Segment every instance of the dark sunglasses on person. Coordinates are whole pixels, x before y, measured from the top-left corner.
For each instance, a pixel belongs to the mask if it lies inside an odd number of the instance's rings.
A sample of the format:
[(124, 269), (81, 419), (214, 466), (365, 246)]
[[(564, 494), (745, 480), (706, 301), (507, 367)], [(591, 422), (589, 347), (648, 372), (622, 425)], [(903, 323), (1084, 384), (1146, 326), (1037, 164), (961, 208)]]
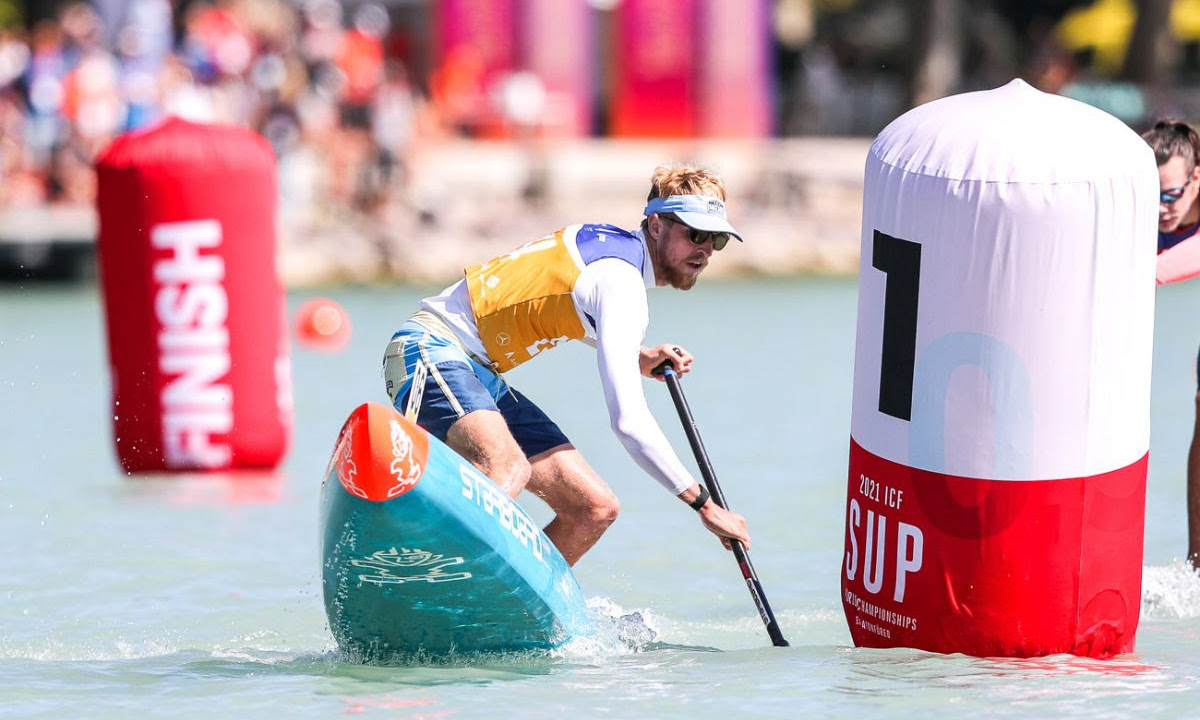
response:
[(1180, 200), (1191, 181), (1190, 177), (1188, 181), (1178, 188), (1166, 189), (1160, 191), (1160, 203), (1170, 205)]
[(705, 244), (711, 237), (714, 251), (720, 251), (726, 246), (730, 238), (730, 233), (698, 230), (687, 225), (674, 217), (666, 216), (672, 222), (682, 225), (687, 228), (689, 241), (693, 244), (699, 246)]

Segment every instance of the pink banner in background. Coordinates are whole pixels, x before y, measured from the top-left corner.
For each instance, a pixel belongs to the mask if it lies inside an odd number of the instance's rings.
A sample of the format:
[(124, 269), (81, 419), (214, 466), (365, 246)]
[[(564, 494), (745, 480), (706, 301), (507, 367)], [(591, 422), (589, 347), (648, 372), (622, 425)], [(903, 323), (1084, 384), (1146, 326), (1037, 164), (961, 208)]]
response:
[(542, 125), (543, 132), (548, 135), (574, 137), (587, 136), (590, 132), (593, 98), (594, 39), (592, 12), (588, 3), (580, 1), (544, 0), (527, 0), (522, 46), (526, 54), (526, 65), (543, 83), (546, 94)]
[(693, 0), (623, 0), (617, 8), (616, 45), (611, 53), (614, 83), (611, 116), (611, 134), (616, 137), (690, 137), (695, 133), (696, 59), (699, 54), (696, 39), (697, 2)]
[(491, 97), (495, 84), (513, 72), (516, 60), (515, 0), (440, 0), (435, 4), (436, 50), (436, 66), (431, 83), (435, 103), (447, 122), (464, 130), (493, 135), (499, 118)]
[(700, 134), (711, 137), (766, 137), (771, 133), (770, 72), (769, 54), (770, 22), (768, 0), (703, 0), (703, 15), (699, 23), (699, 70), (697, 88), (697, 129)]

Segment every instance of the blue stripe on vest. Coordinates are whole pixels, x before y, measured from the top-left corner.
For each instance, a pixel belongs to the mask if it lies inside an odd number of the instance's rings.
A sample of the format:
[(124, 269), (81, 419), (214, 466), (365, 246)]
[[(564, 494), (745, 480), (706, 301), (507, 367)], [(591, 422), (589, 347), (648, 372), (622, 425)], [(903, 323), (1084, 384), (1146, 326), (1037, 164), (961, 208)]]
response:
[(612, 225), (602, 224), (583, 224), (578, 231), (575, 238), (582, 262), (586, 265), (600, 259), (613, 257), (623, 259), (638, 269), (639, 273), (644, 274), (645, 250), (643, 243), (632, 233)]
[[(583, 224), (575, 235), (576, 244), (582, 260), (585, 266), (597, 260), (605, 258), (618, 258), (627, 261), (636, 268), (640, 274), (644, 274), (645, 248), (642, 242), (632, 233), (615, 226), (606, 224)], [(584, 313), (593, 330), (597, 324), (590, 314)]]

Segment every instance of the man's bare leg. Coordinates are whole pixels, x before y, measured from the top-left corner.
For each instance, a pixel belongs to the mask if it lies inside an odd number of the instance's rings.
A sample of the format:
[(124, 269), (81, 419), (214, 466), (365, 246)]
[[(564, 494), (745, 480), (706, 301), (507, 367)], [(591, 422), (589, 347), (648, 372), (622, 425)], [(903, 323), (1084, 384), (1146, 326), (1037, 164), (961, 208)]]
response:
[(510, 497), (515, 499), (530, 480), (531, 464), (512, 435), (504, 418), (498, 411), (481, 409), (469, 413), (458, 419), (450, 428), (447, 434), (446, 443), (485, 474)]
[(574, 565), (616, 519), (619, 511), (619, 500), (573, 445), (563, 444), (527, 460), (499, 411), (477, 410), (464, 416), (453, 424), (447, 434), (447, 444), (487, 475), (514, 500), (524, 488), (544, 499), (556, 516), (543, 530), (570, 565)]
[(564, 444), (543, 452), (531, 458), (532, 471), (527, 488), (546, 502), (555, 513), (555, 517), (543, 530), (571, 566), (598, 541), (619, 514), (619, 501), (610, 488), (589, 465), (578, 450), (572, 444)]
[(1187, 483), (1188, 545), (1188, 558), (1193, 567), (1200, 568), (1200, 392), (1196, 397), (1196, 418), (1194, 424), (1193, 436), (1189, 450), (1187, 465)]

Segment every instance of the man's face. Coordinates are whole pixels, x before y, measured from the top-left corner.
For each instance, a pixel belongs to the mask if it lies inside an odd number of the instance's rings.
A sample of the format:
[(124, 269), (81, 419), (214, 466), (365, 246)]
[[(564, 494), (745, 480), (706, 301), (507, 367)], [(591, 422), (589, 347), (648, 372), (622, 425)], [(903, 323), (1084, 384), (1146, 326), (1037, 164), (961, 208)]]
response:
[[(1160, 191), (1164, 193), (1173, 192), (1178, 195), (1178, 199), (1170, 203), (1159, 201), (1159, 230), (1163, 232), (1173, 232), (1181, 227), (1200, 194), (1200, 168), (1191, 167), (1185, 157), (1173, 156), (1165, 163), (1159, 166)], [(1177, 193), (1182, 188), (1182, 194)]]
[(687, 290), (693, 287), (702, 271), (706, 268), (710, 257), (714, 251), (712, 238), (707, 239), (699, 245), (690, 241), (690, 227), (659, 215), (658, 256), (657, 279), (677, 289)]

